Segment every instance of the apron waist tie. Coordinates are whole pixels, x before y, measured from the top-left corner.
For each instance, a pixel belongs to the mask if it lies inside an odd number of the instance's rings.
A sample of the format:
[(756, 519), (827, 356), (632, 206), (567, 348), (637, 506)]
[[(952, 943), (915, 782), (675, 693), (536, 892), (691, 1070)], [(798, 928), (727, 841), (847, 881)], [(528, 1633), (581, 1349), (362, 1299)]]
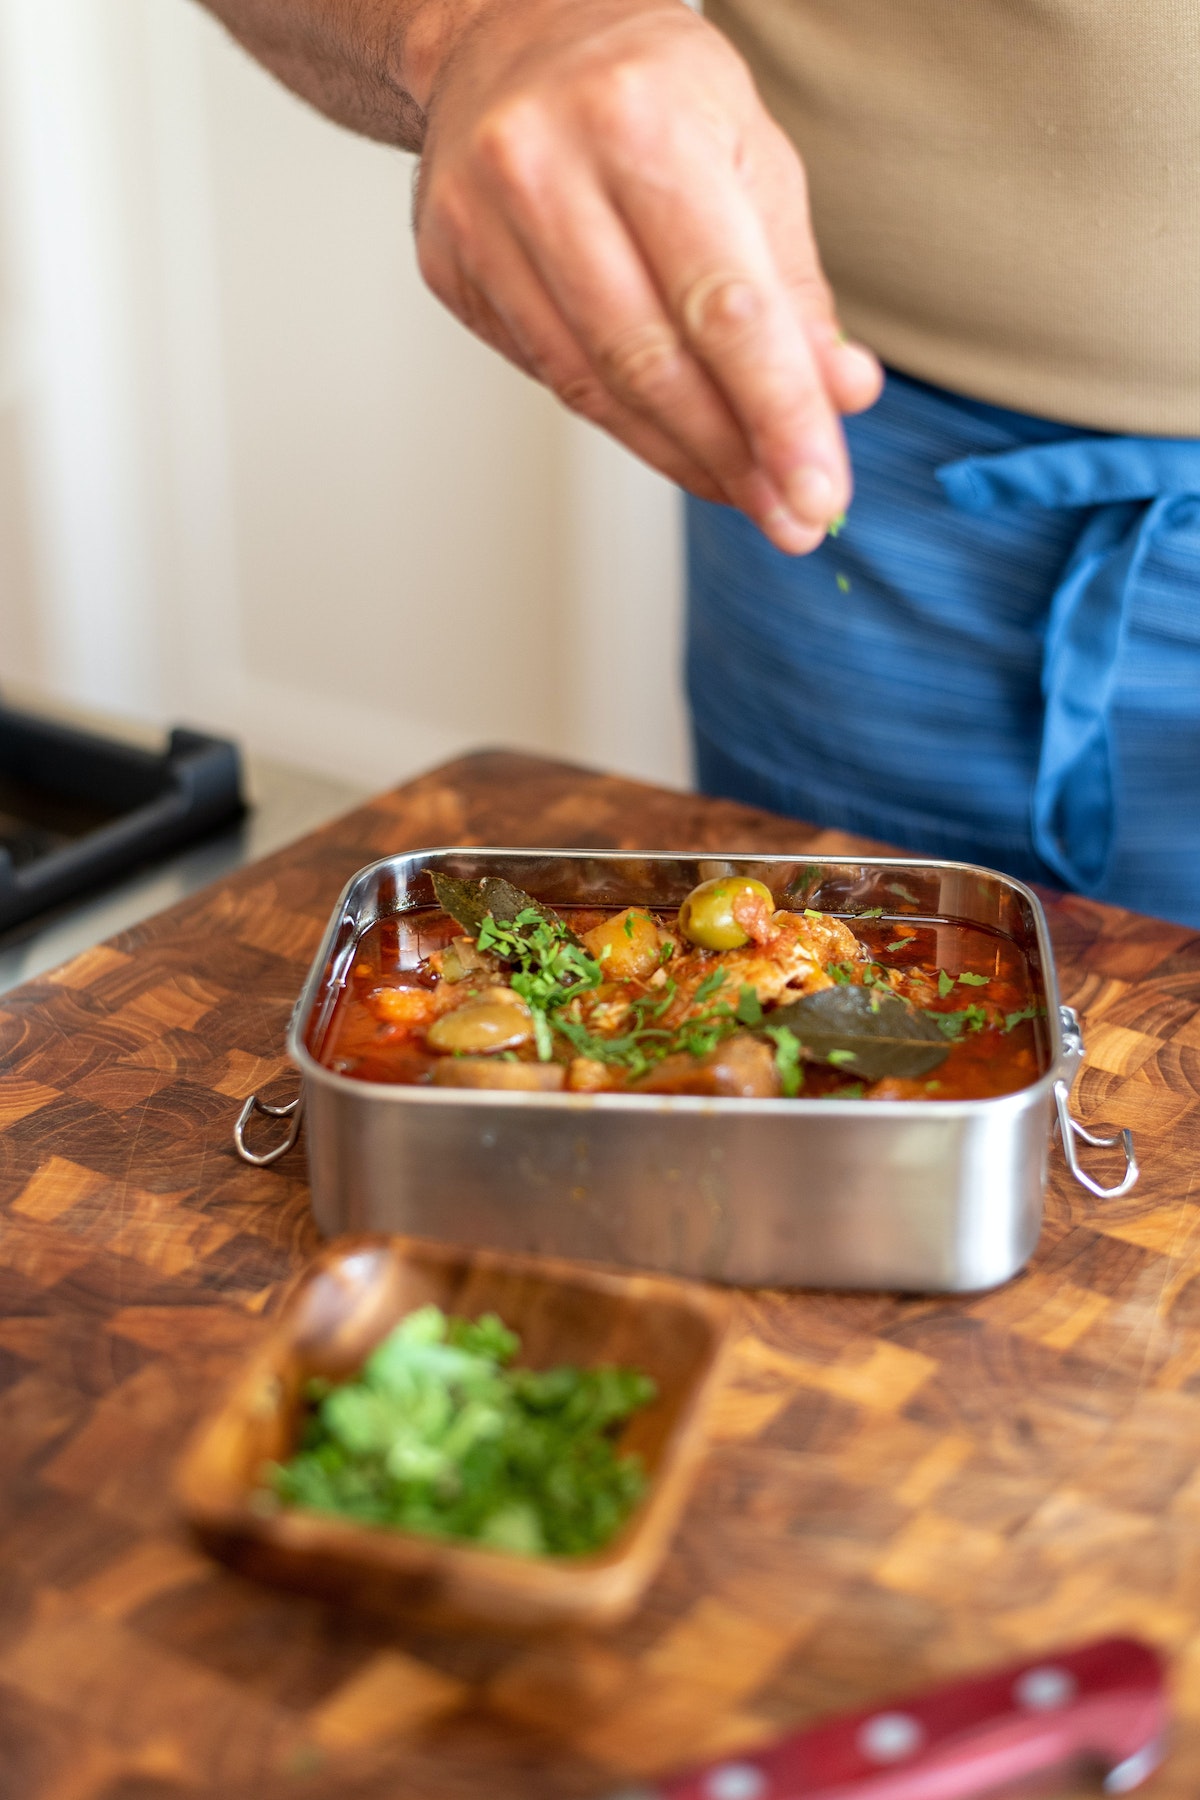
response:
[(1116, 793), (1111, 736), (1111, 713), (1126, 634), (1130, 599), (1151, 542), (1168, 526), (1175, 501), (1200, 495), (1200, 442), (1189, 440), (1087, 437), (963, 459), (937, 469), (937, 478), (954, 506), (973, 514), (1007, 508), (1092, 509), (1052, 599), (1046, 626), (1041, 685), (1045, 704), (1042, 740), (1032, 802), (1032, 831), (1038, 853), (1072, 890), (1099, 893), (1107, 876), (1116, 833)]

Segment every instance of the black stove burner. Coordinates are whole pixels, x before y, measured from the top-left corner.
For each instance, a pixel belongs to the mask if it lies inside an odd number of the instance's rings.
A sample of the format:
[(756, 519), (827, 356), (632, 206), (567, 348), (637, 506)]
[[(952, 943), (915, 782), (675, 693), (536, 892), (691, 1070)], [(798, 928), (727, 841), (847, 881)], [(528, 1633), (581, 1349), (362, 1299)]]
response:
[(151, 861), (241, 816), (245, 809), (241, 796), (239, 751), (234, 743), (181, 728), (172, 731), (165, 753), (154, 754), (103, 736), (0, 706), (0, 932)]

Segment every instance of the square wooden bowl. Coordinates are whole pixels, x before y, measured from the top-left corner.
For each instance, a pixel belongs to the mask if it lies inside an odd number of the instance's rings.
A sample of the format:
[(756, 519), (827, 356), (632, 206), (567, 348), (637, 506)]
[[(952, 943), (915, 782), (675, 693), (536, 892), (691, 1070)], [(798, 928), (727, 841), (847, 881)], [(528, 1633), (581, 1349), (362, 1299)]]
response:
[[(341, 1238), (327, 1247), (292, 1288), (269, 1336), (215, 1412), (194, 1435), (177, 1468), (176, 1490), (189, 1523), (207, 1549), (244, 1573), (332, 1598), (438, 1625), (472, 1625), (521, 1631), (566, 1626), (608, 1627), (632, 1612), (663, 1559), (704, 1449), (703, 1417), (717, 1382), (731, 1303), (718, 1291), (649, 1275), (610, 1273), (542, 1259), (448, 1247), (394, 1237)], [(519, 1362), (535, 1368), (613, 1363), (637, 1368), (654, 1378), (658, 1398), (626, 1424), (619, 1446), (640, 1453), (649, 1479), (646, 1495), (612, 1544), (582, 1558), (526, 1557), (300, 1510), (266, 1511), (255, 1504), (263, 1463), (286, 1458), (295, 1446), (305, 1384), (313, 1375), (345, 1380), (404, 1315), (429, 1302), (468, 1318), (494, 1310), (523, 1340)]]

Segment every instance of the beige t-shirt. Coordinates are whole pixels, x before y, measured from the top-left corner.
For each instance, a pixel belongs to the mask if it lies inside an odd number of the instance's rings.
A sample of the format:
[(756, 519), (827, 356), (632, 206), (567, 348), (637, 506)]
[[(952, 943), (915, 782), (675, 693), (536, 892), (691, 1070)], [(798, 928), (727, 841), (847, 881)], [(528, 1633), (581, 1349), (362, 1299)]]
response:
[(1081, 425), (1140, 434), (1200, 437), (1200, 0), (707, 0), (706, 13), (748, 58), (766, 103), (794, 140), (808, 168), (817, 240), (847, 328), (898, 369), (980, 399)]

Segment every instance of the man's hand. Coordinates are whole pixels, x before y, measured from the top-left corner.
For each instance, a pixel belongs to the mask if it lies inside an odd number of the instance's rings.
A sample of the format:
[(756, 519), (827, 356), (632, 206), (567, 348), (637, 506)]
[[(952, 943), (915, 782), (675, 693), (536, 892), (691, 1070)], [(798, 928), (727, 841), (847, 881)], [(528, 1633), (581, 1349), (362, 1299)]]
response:
[(744, 509), (781, 549), (810, 551), (849, 501), (850, 475), (838, 414), (863, 409), (878, 397), (881, 376), (873, 356), (842, 341), (812, 236), (803, 173), (793, 148), (765, 112), (742, 62), (723, 37), (675, 0), (493, 0), (476, 12), (422, 96), (429, 123), (415, 210), (421, 267), (432, 289), (471, 328), (658, 469), (693, 491)]
[(676, 0), (206, 0), (258, 55), (300, 91), (360, 130), (423, 149), (415, 216), (421, 268), (432, 289), (471, 329), (657, 468), (692, 491), (740, 507), (781, 549), (798, 553), (813, 549), (850, 499), (850, 473), (838, 415), (872, 405), (882, 382), (875, 358), (842, 340), (812, 237), (803, 171), (791, 145), (766, 114), (743, 62), (723, 37)]

